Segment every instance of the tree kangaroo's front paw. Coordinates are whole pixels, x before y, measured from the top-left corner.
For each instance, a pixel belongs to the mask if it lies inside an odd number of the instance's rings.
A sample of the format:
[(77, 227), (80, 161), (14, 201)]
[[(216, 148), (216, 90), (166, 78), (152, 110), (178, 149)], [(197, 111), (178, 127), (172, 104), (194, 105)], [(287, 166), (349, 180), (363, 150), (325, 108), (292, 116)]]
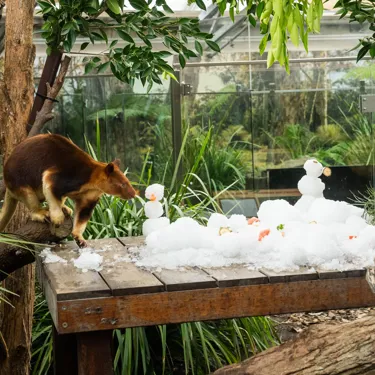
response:
[(63, 212), (68, 215), (71, 216), (73, 215), (73, 210), (69, 207), (65, 205), (63, 205), (62, 208)]
[(44, 222), (48, 219), (49, 215), (49, 211), (44, 209), (41, 209), (41, 210), (33, 212), (30, 215), (32, 221), (43, 222)]
[(58, 226), (62, 224), (64, 222), (65, 218), (65, 216), (63, 212), (61, 211), (59, 212), (51, 212), (50, 215), (51, 221), (54, 225)]
[(77, 244), (80, 248), (84, 248), (88, 246), (87, 242), (81, 237), (74, 237), (74, 239)]

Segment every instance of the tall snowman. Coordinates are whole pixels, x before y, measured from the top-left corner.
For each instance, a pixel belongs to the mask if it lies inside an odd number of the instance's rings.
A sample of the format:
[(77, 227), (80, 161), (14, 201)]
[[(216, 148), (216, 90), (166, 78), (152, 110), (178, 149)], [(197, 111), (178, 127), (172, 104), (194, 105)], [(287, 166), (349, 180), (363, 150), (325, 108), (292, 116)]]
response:
[(298, 189), (303, 196), (296, 202), (295, 207), (301, 212), (305, 214), (315, 199), (320, 198), (324, 198), (323, 193), (325, 185), (319, 177), (323, 174), (326, 176), (330, 176), (331, 172), (330, 168), (325, 167), (319, 162), (315, 159), (310, 159), (305, 162), (304, 167), (306, 175), (302, 177), (298, 184)]
[(147, 187), (145, 192), (145, 196), (148, 200), (145, 204), (144, 208), (145, 210), (145, 214), (147, 218), (143, 225), (142, 231), (144, 236), (147, 236), (151, 233), (155, 231), (170, 225), (170, 220), (166, 217), (162, 217), (164, 212), (163, 207), (161, 201), (164, 196), (164, 186), (159, 184), (154, 184)]

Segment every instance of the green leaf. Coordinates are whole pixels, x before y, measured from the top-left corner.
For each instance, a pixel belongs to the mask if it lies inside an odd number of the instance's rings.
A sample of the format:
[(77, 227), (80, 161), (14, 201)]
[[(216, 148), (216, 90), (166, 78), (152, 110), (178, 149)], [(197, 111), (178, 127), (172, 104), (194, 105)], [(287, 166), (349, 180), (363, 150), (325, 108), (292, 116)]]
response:
[(163, 4), (163, 8), (166, 13), (174, 13), (172, 9), (166, 4)]
[(87, 46), (91, 43), (87, 42), (83, 42), (85, 43), (82, 43), (80, 49), (81, 51), (87, 48)]
[(130, 5), (135, 9), (140, 11), (143, 10), (147, 9), (148, 7), (147, 3), (143, 0), (129, 0)]
[(47, 56), (51, 55), (52, 51), (52, 49), (49, 45), (46, 50), (46, 52)]
[(249, 14), (248, 17), (248, 19), (251, 25), (254, 27), (256, 26), (256, 19), (252, 16), (254, 15)]
[(291, 40), (294, 45), (298, 47), (299, 45), (299, 36), (298, 27), (296, 23), (294, 23), (292, 27), (291, 34), (290, 33)]
[(198, 54), (202, 56), (203, 54), (203, 50), (202, 46), (200, 42), (196, 40), (195, 43), (195, 48), (198, 53)]
[(266, 2), (262, 1), (257, 5), (256, 12), (257, 16), (260, 20), (265, 4), (265, 3)]
[(233, 23), (235, 19), (234, 16), (234, 7), (230, 7), (229, 12), (230, 17), (232, 21)]
[(106, 3), (108, 7), (112, 12), (116, 14), (120, 14), (121, 12), (120, 6), (119, 5), (117, 1), (118, 0), (106, 0)]
[(124, 40), (130, 43), (135, 44), (135, 43), (132, 37), (127, 33), (120, 29), (116, 29), (117, 32), (120, 37)]
[(220, 52), (221, 49), (220, 48), (218, 44), (217, 43), (210, 40), (206, 40), (207, 45), (214, 51), (216, 52)]
[(91, 72), (94, 68), (95, 67), (95, 63), (92, 61), (88, 62), (85, 66), (85, 74), (87, 74)]
[(108, 60), (107, 62), (106, 62), (102, 64), (98, 67), (98, 71), (96, 72), (100, 73), (104, 72), (108, 67), (110, 63)]
[(151, 75), (152, 73), (152, 69), (153, 71), (152, 67), (149, 67), (143, 71), (141, 75), (141, 77), (147, 77)]
[(272, 66), (275, 60), (274, 56), (273, 55), (272, 50), (271, 49), (268, 53), (267, 60), (267, 68), (268, 68)]
[(375, 45), (374, 42), (371, 46), (370, 51), (370, 56), (373, 58), (375, 58)]
[(370, 45), (368, 44), (364, 45), (359, 51), (357, 57), (357, 62), (359, 61), (366, 55), (370, 48)]
[(110, 45), (109, 48), (112, 49), (118, 42), (118, 40), (113, 40)]
[(201, 9), (206, 10), (206, 7), (203, 1), (201, 0), (196, 0), (196, 2), (197, 6)]
[(263, 54), (266, 48), (269, 37), (269, 34), (266, 34), (262, 39), (259, 46), (260, 55), (264, 55)]
[(186, 61), (183, 55), (181, 54), (179, 54), (179, 62), (181, 67), (184, 68), (186, 64)]

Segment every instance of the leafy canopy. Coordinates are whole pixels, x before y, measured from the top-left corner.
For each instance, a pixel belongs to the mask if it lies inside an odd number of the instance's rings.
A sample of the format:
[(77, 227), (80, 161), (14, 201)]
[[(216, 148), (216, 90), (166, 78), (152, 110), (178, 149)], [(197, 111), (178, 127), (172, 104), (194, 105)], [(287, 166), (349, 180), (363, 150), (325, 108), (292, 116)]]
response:
[[(45, 21), (42, 27), (42, 36), (46, 41), (48, 54), (54, 51), (70, 52), (74, 47), (77, 37), (86, 37), (90, 42), (83, 43), (80, 47), (81, 52), (91, 43), (98, 41), (104, 41), (107, 45), (107, 49), (102, 53), (88, 60), (85, 69), (86, 74), (94, 69), (99, 73), (109, 67), (114, 75), (120, 80), (133, 86), (136, 79), (140, 79), (144, 86), (147, 82), (150, 90), (154, 82), (161, 84), (160, 75), (169, 76), (175, 79), (173, 68), (164, 59), (171, 55), (170, 49), (178, 54), (180, 63), (183, 68), (187, 59), (202, 54), (205, 45), (212, 50), (219, 51), (219, 46), (212, 39), (213, 35), (199, 31), (199, 19), (177, 18), (168, 17), (166, 13), (173, 13), (165, 0), (157, 0), (155, 5), (151, 6), (151, 0), (130, 0), (129, 2), (135, 11), (131, 12), (124, 6), (124, 0), (60, 0), (58, 4), (53, 0), (38, 0)], [(152, 40), (158, 37), (162, 38), (163, 44), (168, 48), (164, 51), (155, 51), (152, 44)], [(109, 44), (108, 36), (109, 30), (114, 30), (118, 37)], [(188, 49), (188, 38), (193, 38), (195, 42), (195, 50)], [(109, 21), (104, 21), (97, 17), (104, 12), (108, 13)], [(124, 48), (117, 48), (118, 40), (122, 40), (127, 43)], [(135, 34), (142, 42), (137, 44), (133, 38)]]
[[(323, 0), (313, 0), (309, 1), (305, 0), (213, 0), (217, 5), (222, 16), (228, 8), (230, 17), (234, 21), (235, 14), (239, 12), (240, 6), (245, 6), (245, 12), (251, 25), (255, 27), (258, 19), (260, 23), (260, 31), (264, 36), (261, 41), (259, 46), (260, 54), (263, 55), (267, 46), (270, 45), (267, 58), (267, 67), (272, 66), (275, 61), (279, 61), (280, 65), (284, 66), (289, 73), (289, 54), (287, 46), (288, 39), (298, 47), (301, 41), (307, 53), (308, 49), (308, 37), (309, 33), (316, 33), (320, 32), (320, 24), (323, 13)], [(200, 8), (205, 9), (204, 3), (200, 0), (190, 0), (189, 3), (196, 3)]]
[[(94, 69), (99, 73), (109, 67), (114, 75), (122, 81), (134, 86), (135, 79), (139, 79), (151, 89), (153, 83), (161, 83), (160, 75), (169, 76), (175, 79), (173, 67), (164, 60), (174, 52), (178, 54), (181, 67), (184, 67), (188, 59), (202, 55), (205, 48), (220, 52), (220, 47), (213, 39), (213, 35), (200, 31), (199, 19), (177, 18), (167, 17), (173, 12), (165, 0), (129, 0), (134, 12), (125, 7), (124, 0), (61, 0), (57, 3), (53, 0), (38, 0), (45, 22), (42, 28), (42, 36), (46, 41), (48, 54), (55, 50), (70, 52), (75, 44), (77, 37), (86, 37), (89, 41), (80, 46), (81, 51), (97, 41), (104, 41), (108, 48), (100, 54), (88, 60), (86, 66), (86, 74)], [(321, 20), (323, 13), (323, 0), (211, 0), (217, 6), (222, 16), (227, 9), (233, 22), (240, 10), (245, 13), (251, 25), (255, 27), (258, 21), (263, 37), (259, 45), (261, 56), (268, 46), (267, 66), (271, 67), (276, 60), (289, 71), (289, 54), (287, 44), (289, 40), (296, 46), (303, 45), (308, 52), (308, 37), (310, 33), (319, 33)], [(369, 23), (370, 30), (375, 32), (375, 0), (339, 0), (335, 6), (342, 18), (348, 14), (350, 22)], [(375, 34), (361, 40), (359, 46), (358, 61), (368, 53), (375, 58)], [(161, 38), (166, 48), (164, 51), (154, 51), (152, 40), (156, 38)], [(196, 3), (199, 8), (206, 10), (204, 0), (187, 0), (189, 4)], [(109, 43), (108, 34), (113, 29), (118, 38)], [(97, 17), (105, 11), (110, 18), (105, 21)], [(125, 47), (120, 49), (117, 45), (120, 39), (126, 42)], [(142, 42), (137, 44), (134, 38), (135, 34)], [(194, 50), (190, 47), (189, 39), (194, 42)]]
[[(84, 50), (89, 44), (98, 41), (107, 42), (107, 49), (101, 54), (90, 59), (86, 65), (86, 73), (96, 69), (99, 73), (109, 67), (114, 75), (120, 80), (132, 85), (137, 78), (150, 89), (154, 83), (161, 83), (159, 76), (163, 74), (175, 78), (173, 69), (164, 59), (171, 55), (171, 50), (178, 54), (182, 69), (189, 58), (202, 55), (204, 47), (220, 52), (220, 47), (212, 39), (212, 34), (201, 32), (198, 19), (172, 18), (166, 15), (173, 12), (165, 0), (157, 0), (155, 4), (150, 0), (129, 0), (130, 5), (136, 10), (131, 12), (126, 7), (123, 0), (61, 0), (57, 3), (53, 0), (38, 0), (45, 22), (42, 28), (42, 36), (46, 41), (48, 54), (55, 50), (70, 52), (75, 44), (77, 37), (86, 37), (90, 42), (83, 43), (80, 49)], [(322, 0), (314, 0), (309, 4), (307, 0), (214, 0), (222, 15), (227, 8), (233, 21), (241, 5), (246, 5), (246, 10), (249, 21), (254, 27), (260, 19), (260, 28), (264, 36), (259, 47), (262, 55), (268, 43), (271, 47), (268, 56), (268, 67), (278, 60), (289, 71), (287, 41), (289, 37), (296, 46), (301, 40), (307, 51), (308, 45), (308, 33), (319, 31), (320, 20), (323, 11)], [(153, 49), (152, 39), (161, 38), (167, 50), (158, 52)], [(114, 30), (119, 38), (108, 44), (108, 30)], [(190, 3), (195, 3), (202, 9), (206, 9), (203, 0), (190, 0)], [(105, 11), (110, 18), (107, 22), (97, 17)], [(118, 40), (123, 40), (128, 44), (123, 48), (117, 48)], [(194, 50), (188, 48), (188, 37), (194, 40)], [(134, 35), (141, 39), (142, 43), (135, 43)]]

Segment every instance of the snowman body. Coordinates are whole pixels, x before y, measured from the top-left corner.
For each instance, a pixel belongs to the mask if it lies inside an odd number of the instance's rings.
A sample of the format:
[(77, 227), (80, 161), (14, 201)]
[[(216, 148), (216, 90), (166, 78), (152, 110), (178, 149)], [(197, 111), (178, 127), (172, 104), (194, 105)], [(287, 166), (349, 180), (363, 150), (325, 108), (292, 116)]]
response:
[(170, 225), (170, 220), (167, 218), (162, 216), (164, 212), (162, 204), (160, 201), (164, 198), (164, 186), (158, 184), (154, 184), (149, 186), (146, 190), (145, 195), (148, 200), (145, 204), (144, 208), (145, 210), (145, 214), (147, 218), (143, 225), (142, 229), (143, 235), (147, 237), (151, 233), (158, 230)]
[(305, 161), (304, 168), (306, 172), (306, 175), (302, 177), (297, 186), (302, 196), (296, 203), (295, 206), (301, 213), (306, 213), (314, 201), (319, 198), (324, 198), (323, 192), (325, 188), (325, 184), (324, 184), (319, 177), (321, 176), (325, 169), (321, 163), (314, 159)]

